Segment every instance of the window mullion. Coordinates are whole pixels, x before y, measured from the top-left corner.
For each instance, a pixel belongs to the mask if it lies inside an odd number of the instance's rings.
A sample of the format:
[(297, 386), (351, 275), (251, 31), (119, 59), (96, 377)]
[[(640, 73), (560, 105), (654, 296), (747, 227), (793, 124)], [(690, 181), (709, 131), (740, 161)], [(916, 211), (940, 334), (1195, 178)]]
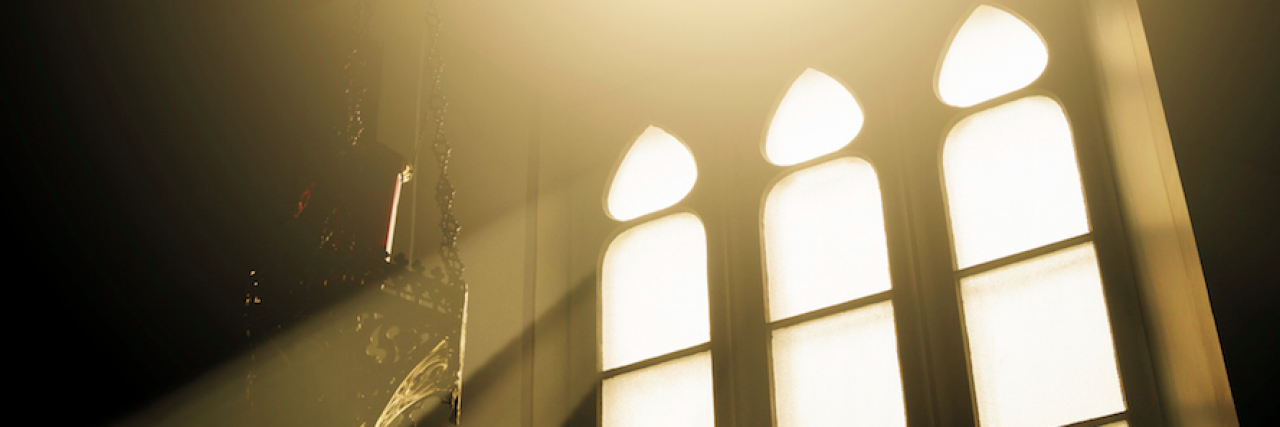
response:
[(961, 269), (956, 272), (957, 277), (962, 277), (969, 276), (1034, 258), (1060, 250), (1078, 245), (1092, 240), (1092, 234), (1083, 234), (1078, 236), (1059, 241), (1022, 252), (1003, 257), (986, 262)]
[(711, 349), (711, 343), (704, 343), (698, 345), (657, 356), (630, 364), (607, 370), (601, 374), (602, 379), (607, 379), (667, 362), (706, 351)]
[(707, 162), (709, 197), (707, 209), (715, 224), (711, 233), (709, 267), (712, 287), (713, 345), (724, 362), (716, 368), (717, 399), (719, 426), (750, 427), (772, 427), (774, 417), (769, 373), (768, 336), (765, 314), (765, 294), (760, 233), (760, 203), (762, 192), (773, 172), (756, 153), (733, 148), (748, 144), (726, 142), (718, 144), (716, 156)]
[(901, 192), (898, 196), (903, 216), (888, 215), (887, 226), (898, 232), (902, 246), (899, 257), (909, 260), (903, 268), (911, 279), (896, 281), (898, 305), (908, 307), (899, 318), (916, 323), (918, 337), (900, 336), (903, 359), (911, 358), (918, 366), (913, 379), (904, 379), (909, 419), (913, 426), (975, 426), (976, 420), (958, 286), (955, 276), (953, 254), (941, 174), (941, 142), (953, 112), (938, 105), (933, 91), (916, 88), (899, 89), (898, 95), (891, 104), (894, 138), (900, 145), (894, 156), (897, 161), (896, 182), (900, 183)]
[(1125, 421), (1127, 426), (1127, 412), (1120, 412), (1122, 413), (1113, 414), (1092, 419), (1071, 424), (1064, 427), (1103, 427), (1114, 426)]
[(791, 326), (836, 314), (857, 309), (869, 305), (881, 302), (892, 300), (892, 290), (889, 290), (865, 297), (853, 300), (816, 310), (792, 317), (775, 321), (770, 324), (769, 329), (774, 330)]

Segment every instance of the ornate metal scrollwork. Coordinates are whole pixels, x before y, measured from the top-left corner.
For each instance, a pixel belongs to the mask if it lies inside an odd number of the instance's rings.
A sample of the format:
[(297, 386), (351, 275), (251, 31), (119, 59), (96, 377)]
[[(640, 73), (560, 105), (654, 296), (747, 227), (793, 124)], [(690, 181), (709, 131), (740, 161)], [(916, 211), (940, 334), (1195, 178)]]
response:
[[(388, 165), (381, 153), (390, 151), (369, 138), (365, 130), (368, 61), (378, 60), (369, 50), (368, 30), (373, 0), (357, 0), (352, 43), (344, 70), (347, 113), (345, 124), (337, 127), (338, 141), (325, 146), (331, 177), (309, 183), (284, 226), (299, 243), (253, 270), (245, 294), (246, 337), (253, 346), (251, 357), (256, 360), (247, 376), (245, 400), (251, 413), (297, 413), (296, 402), (308, 402), (309, 416), (335, 426), (395, 427), (412, 425), (442, 401), (450, 406), (449, 420), (459, 423), (463, 352), (468, 291), (457, 246), (461, 228), (453, 213), (454, 187), (449, 178), (451, 146), (443, 131), (447, 104), (440, 78), (443, 67), (439, 51), (440, 23), (433, 0), (427, 3), (428, 45), (424, 107), (413, 162), (382, 172)], [(429, 268), (400, 254), (390, 258), (362, 221), (361, 174), (373, 170), (399, 176), (402, 182), (420, 174), (416, 160), (421, 149), (429, 148), (439, 172), (435, 195), (441, 217), (440, 266)], [(294, 327), (302, 332), (286, 343), (276, 342)], [(270, 417), (251, 417), (267, 424)], [(264, 363), (271, 358), (285, 363)], [(343, 303), (358, 300), (354, 307)]]
[(452, 410), (450, 418), (455, 425), (460, 422), (462, 364), (465, 344), (468, 292), (468, 286), (463, 277), (465, 268), (458, 251), (458, 239), (462, 227), (453, 213), (455, 190), (449, 176), (452, 147), (445, 131), (445, 117), (448, 107), (448, 100), (443, 89), (443, 73), (445, 66), (442, 58), (440, 45), (441, 31), (441, 20), (434, 0), (428, 0), (426, 17), (427, 31), (430, 42), (425, 59), (427, 78), (430, 84), (425, 108), (421, 109), (420, 126), (415, 151), (420, 152), (429, 137), (431, 150), (439, 171), (435, 197), (440, 214), (440, 228), (441, 232), (440, 253), (444, 268), (445, 288), (455, 290), (460, 296), (457, 321), (457, 351), (453, 353), (453, 365), (457, 368), (452, 373), (454, 383), (451, 401)]

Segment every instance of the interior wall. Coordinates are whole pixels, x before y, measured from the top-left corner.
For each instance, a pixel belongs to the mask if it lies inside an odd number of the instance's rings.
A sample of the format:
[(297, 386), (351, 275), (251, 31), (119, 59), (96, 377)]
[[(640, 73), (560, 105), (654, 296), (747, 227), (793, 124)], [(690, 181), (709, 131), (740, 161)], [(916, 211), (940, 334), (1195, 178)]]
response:
[(1274, 361), (1280, 353), (1275, 341), (1265, 338), (1274, 324), (1280, 324), (1280, 313), (1275, 308), (1280, 296), (1271, 267), (1279, 252), (1275, 244), (1280, 234), (1280, 174), (1275, 166), (1280, 160), (1280, 147), (1275, 136), (1280, 133), (1280, 83), (1273, 77), (1280, 73), (1280, 29), (1274, 18), (1280, 15), (1280, 3), (1243, 0), (1207, 2), (1139, 0), (1166, 116), (1219, 335), (1236, 408), (1242, 425), (1265, 424), (1274, 419), (1271, 408), (1277, 396), (1274, 385), (1280, 374)]
[[(629, 139), (631, 128), (656, 121), (683, 129), (682, 137), (720, 139), (720, 143), (756, 143), (767, 110), (751, 107), (770, 104), (782, 88), (771, 85), (800, 61), (834, 67), (903, 60), (886, 51), (905, 56), (938, 54), (891, 48), (922, 42), (885, 23), (913, 9), (803, 2), (786, 7), (757, 4), (736, 9), (726, 18), (718, 7), (665, 1), (639, 6), (492, 1), (442, 4), (446, 89), (451, 96), (447, 127), (456, 148), (454, 158), (458, 216), (464, 219), (462, 247), (472, 291), (464, 404), (467, 420), (484, 425), (553, 426), (584, 412), (580, 405), (591, 401), (594, 359), (591, 348), (574, 345), (594, 336), (596, 268), (591, 256), (563, 256), (598, 253), (599, 232), (612, 226), (598, 222), (603, 185), (612, 166), (597, 159), (615, 159)], [(404, 0), (379, 2), (377, 32), (386, 56), (379, 134), (383, 142), (408, 153), (412, 134), (419, 68), (423, 27), (421, 3)], [(417, 251), (431, 251), (433, 215), (430, 208), (433, 170), (426, 158), (419, 169)], [(860, 23), (862, 31), (881, 35), (873, 40), (848, 41), (819, 22), (805, 22), (815, 16), (875, 16)], [(708, 50), (708, 43), (737, 47)], [(834, 44), (849, 47), (840, 51), (826, 48)], [(704, 113), (719, 108), (718, 117)]]
[[(184, 2), (133, 0), (116, 2), (54, 1), (15, 3), (5, 15), (12, 73), (3, 99), (13, 144), (13, 210), (19, 212), (16, 272), (37, 271), (37, 280), (14, 280), (23, 314), (13, 334), (23, 359), (48, 376), (24, 398), (43, 402), (39, 411), (94, 425), (108, 423), (182, 396), (192, 383), (230, 371), (233, 379), (220, 396), (238, 400), (243, 372), (227, 366), (246, 352), (240, 306), (246, 270), (279, 250), (282, 219), (292, 214), (305, 180), (308, 149), (329, 137), (344, 115), (340, 81), (350, 14), (349, 2), (332, 0)], [(456, 121), (469, 117), (479, 128), (457, 134), (456, 172), (486, 177), (460, 188), (458, 204), (475, 298), (464, 417), (478, 425), (545, 425), (574, 411), (583, 378), (556, 374), (554, 349), (595, 322), (582, 303), (568, 310), (565, 338), (557, 321), (543, 321), (531, 342), (521, 322), (556, 311), (556, 301), (595, 301), (574, 292), (594, 287), (594, 263), (554, 263), (547, 254), (602, 239), (579, 231), (578, 218), (556, 212), (598, 209), (602, 187), (609, 165), (557, 166), (580, 150), (612, 159), (630, 136), (604, 121), (608, 87), (643, 89), (648, 77), (681, 73), (669, 64), (697, 64), (709, 43), (746, 39), (758, 48), (712, 74), (690, 74), (690, 79), (743, 82), (734, 69), (769, 67), (778, 55), (802, 54), (785, 37), (835, 44), (814, 27), (793, 35), (779, 30), (815, 16), (845, 16), (819, 8), (826, 3), (848, 8), (877, 2), (530, 2), (480, 0), (443, 2), (453, 77), (476, 76), (475, 82), (455, 82), (457, 98), (470, 91), (493, 95), (489, 101), (455, 99)], [(1274, 4), (1247, 0), (1209, 2), (1140, 0), (1238, 409), (1244, 422), (1270, 420), (1278, 351), (1270, 336), (1279, 297), (1272, 283), (1277, 224), (1276, 123), (1277, 30)], [(709, 28), (715, 38), (677, 51), (664, 62), (642, 62), (648, 18), (676, 16), (663, 31), (693, 31), (701, 21), (724, 15), (746, 29)], [(392, 50), (415, 50), (409, 57), (387, 54), (386, 82), (412, 75), (418, 37), (408, 28), (404, 46), (383, 45)], [(525, 373), (513, 341), (549, 351), (534, 363), (534, 384), (546, 384), (546, 394), (525, 393)], [(383, 88), (383, 124), (405, 119), (408, 88)], [(635, 18), (619, 29), (559, 6), (568, 4)], [(408, 124), (379, 129), (384, 143), (404, 150)], [(547, 76), (583, 87), (571, 101), (563, 90), (533, 83)], [(416, 240), (429, 247), (432, 218), (424, 213)], [(528, 397), (558, 405), (525, 418)], [(525, 207), (537, 176), (537, 228)], [(591, 364), (591, 356), (571, 352), (566, 367)], [(612, 29), (624, 35), (607, 41), (582, 35)], [(537, 141), (537, 175), (530, 175), (528, 148)], [(385, 17), (412, 27), (417, 11)], [(68, 389), (90, 388), (92, 398), (69, 400)], [(524, 37), (534, 23), (546, 23), (548, 35)], [(384, 13), (414, 2), (380, 0)], [(682, 96), (679, 88), (649, 95), (670, 100)], [(429, 189), (431, 167), (422, 167), (418, 182)], [(764, 84), (762, 96), (771, 100), (783, 90)], [(576, 38), (576, 45), (561, 44), (548, 34)], [(571, 73), (555, 62), (590, 66)], [(536, 231), (536, 252), (527, 250), (531, 228)], [(530, 264), (536, 278), (528, 299)], [(191, 426), (189, 417), (168, 424)]]
[[(598, 209), (603, 188), (581, 189), (604, 182), (610, 165), (580, 164), (573, 159), (613, 158), (630, 136), (617, 133), (626, 120), (658, 120), (687, 129), (699, 129), (697, 114), (683, 114), (708, 107), (707, 99), (739, 96), (738, 106), (765, 102), (777, 92), (771, 89), (752, 94), (695, 86), (714, 73), (726, 88), (770, 82), (768, 58), (836, 59), (862, 54), (864, 61), (894, 61), (857, 49), (833, 55), (799, 46), (831, 46), (819, 23), (810, 26), (812, 33), (782, 34), (813, 14), (858, 16), (879, 13), (878, 9), (834, 8), (821, 2), (802, 2), (780, 10), (758, 4), (733, 9), (734, 15), (724, 20), (718, 7), (658, 2), (641, 7), (491, 1), (445, 6), (451, 74), (466, 77), (450, 82), (460, 97), (450, 119), (467, 132), (483, 128), (483, 134), (457, 134), (457, 140), (488, 147), (484, 153), (458, 150), (459, 171), (471, 160), (474, 169), (487, 171), (476, 183), (460, 187), (459, 211), (468, 209), (467, 194), (473, 195), (470, 216), (488, 229), (467, 228), (478, 236), (467, 240), (477, 263), (507, 272), (486, 285), (504, 289), (491, 295), (476, 293), (475, 313), (494, 311), (509, 317), (518, 312), (522, 329), (511, 328), (516, 322), (472, 325), (480, 358), (503, 354), (512, 362), (495, 377), (483, 376), (479, 381), (507, 391), (490, 397), (512, 417), (519, 406), (522, 425), (555, 425), (571, 413), (573, 399), (584, 395), (587, 380), (571, 377), (573, 336), (590, 336), (591, 331), (572, 329), (595, 324), (593, 317), (567, 322), (575, 313), (589, 313), (594, 306), (579, 306), (595, 287), (594, 265), (565, 265), (557, 254), (600, 250), (572, 246), (601, 241), (598, 236), (584, 236), (574, 213)], [(1196, 69), (1188, 54), (1174, 58), (1168, 51), (1181, 32), (1169, 26), (1172, 19), (1186, 19), (1188, 5), (1142, 2), (1143, 13), (1156, 21), (1149, 29), (1158, 68), (1163, 61), (1162, 92), (1166, 94), (1181, 165), (1198, 166), (1182, 158), (1200, 156), (1205, 143), (1190, 141), (1207, 137), (1188, 134), (1195, 117), (1184, 90), (1199, 85), (1189, 80)], [(1197, 185), (1207, 181), (1193, 172), (1188, 190), (1194, 217), (1203, 219), (1224, 211), (1204, 208), (1208, 196)], [(725, 50), (701, 59), (702, 43), (721, 43), (731, 38), (739, 45), (757, 46), (756, 51)], [(722, 123), (764, 121), (764, 116), (728, 108)], [(756, 129), (690, 135), (752, 141)], [(1227, 276), (1229, 267), (1216, 267), (1218, 277), (1209, 276), (1211, 289), (1220, 289), (1240, 280)], [(1219, 22), (1245, 10), (1238, 4), (1205, 12)], [(1215, 296), (1216, 311), (1234, 310), (1229, 290)], [(1222, 239), (1203, 225), (1197, 228), (1197, 238), (1211, 243)], [(887, 50), (885, 43), (914, 43), (907, 34), (904, 39), (881, 38), (875, 50)], [(504, 244), (501, 250), (485, 246), (489, 237)], [(1212, 248), (1205, 263), (1221, 265)], [(691, 41), (683, 45), (670, 43), (683, 36)], [(687, 111), (671, 110), (670, 105), (687, 105)], [(719, 37), (689, 37), (719, 31)], [(1226, 27), (1216, 27), (1220, 34), (1232, 34)], [(1247, 330), (1242, 326), (1228, 326), (1229, 331)], [(753, 72), (733, 71), (748, 66)]]

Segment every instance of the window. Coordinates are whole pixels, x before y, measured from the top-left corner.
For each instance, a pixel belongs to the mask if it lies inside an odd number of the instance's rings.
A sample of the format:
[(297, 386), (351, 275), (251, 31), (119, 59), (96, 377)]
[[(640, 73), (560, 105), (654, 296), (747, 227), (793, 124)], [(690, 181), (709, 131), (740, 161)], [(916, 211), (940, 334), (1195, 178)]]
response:
[(772, 375), (776, 418), (779, 426), (803, 426), (832, 424), (892, 426), (906, 424), (895, 333), (888, 258), (879, 183), (874, 169), (866, 160), (851, 156), (825, 157), (855, 140), (864, 118), (854, 98), (841, 84), (825, 74), (809, 68), (798, 77), (779, 104), (764, 141), (765, 158), (778, 166), (799, 165), (769, 189), (764, 203), (763, 228)]
[[(782, 92), (756, 146), (738, 142), (679, 140), (650, 126), (621, 159), (606, 195), (605, 210), (619, 223), (605, 246), (601, 271), (601, 419), (604, 425), (822, 425), (825, 419), (860, 425), (982, 425), (1091, 426), (1159, 423), (1162, 417), (1139, 313), (1126, 241), (1112, 197), (1098, 98), (1081, 87), (1095, 87), (1078, 5), (1066, 1), (1018, 8), (971, 4), (937, 13), (954, 18), (932, 61), (915, 57), (865, 64), (848, 59), (801, 71), (777, 83)], [(685, 169), (694, 170), (686, 188), (631, 215), (616, 212), (612, 200), (636, 146), (656, 131), (684, 149), (676, 163), (657, 162), (643, 181), (656, 186)], [(653, 333), (679, 341), (618, 362), (608, 354), (616, 341)], [(628, 255), (634, 236), (647, 236), (652, 262), (632, 265), (638, 280), (627, 285), (611, 264)], [(642, 332), (614, 333), (611, 316), (632, 309)], [(699, 295), (676, 301), (660, 297), (667, 285), (678, 282)], [(690, 272), (688, 281), (656, 277), (668, 264)], [(615, 288), (628, 286), (638, 295), (625, 297)]]
[[(602, 387), (603, 424), (611, 426), (714, 425), (709, 312), (707, 285), (706, 237), (701, 219), (691, 212), (664, 212), (686, 196), (696, 182), (697, 168), (691, 153), (679, 140), (659, 128), (650, 126), (637, 138), (620, 161), (605, 199), (609, 215), (621, 221), (631, 220), (628, 227), (611, 240), (602, 260), (600, 361), (604, 375)], [(667, 418), (682, 420), (673, 425)], [(662, 211), (655, 219), (650, 215)]]

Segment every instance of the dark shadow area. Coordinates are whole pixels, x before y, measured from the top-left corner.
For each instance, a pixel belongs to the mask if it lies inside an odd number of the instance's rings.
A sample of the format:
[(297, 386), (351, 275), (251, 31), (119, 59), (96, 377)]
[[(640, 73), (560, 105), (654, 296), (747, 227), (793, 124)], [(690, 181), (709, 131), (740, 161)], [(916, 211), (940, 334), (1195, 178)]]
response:
[[(11, 42), (3, 97), (6, 129), (15, 154), (9, 157), (9, 205), (20, 213), (14, 225), (22, 271), (35, 271), (15, 300), (30, 302), (21, 316), (31, 321), (18, 334), (41, 376), (25, 394), (63, 419), (54, 422), (95, 425), (132, 413), (247, 350), (240, 302), (249, 268), (291, 244), (281, 220), (291, 215), (313, 169), (316, 146), (330, 140), (343, 112), (338, 30), (308, 26), (297, 17), (328, 1), (281, 1), (169, 2), (128, 0), (117, 2), (58, 1), (5, 5), (3, 15), (5, 38)], [(68, 389), (92, 390), (91, 395), (76, 399), (74, 415), (65, 411)]]
[(1280, 6), (1270, 2), (1237, 0), (1221, 2), (1163, 1), (1140, 0), (1140, 4), (1208, 289), (1241, 425), (1263, 425), (1275, 418), (1271, 408), (1275, 401), (1280, 345), (1272, 337), (1275, 325), (1280, 325), (1280, 292), (1273, 268), (1280, 255), (1276, 242), (1280, 240), (1280, 108), (1280, 26), (1275, 25)]

